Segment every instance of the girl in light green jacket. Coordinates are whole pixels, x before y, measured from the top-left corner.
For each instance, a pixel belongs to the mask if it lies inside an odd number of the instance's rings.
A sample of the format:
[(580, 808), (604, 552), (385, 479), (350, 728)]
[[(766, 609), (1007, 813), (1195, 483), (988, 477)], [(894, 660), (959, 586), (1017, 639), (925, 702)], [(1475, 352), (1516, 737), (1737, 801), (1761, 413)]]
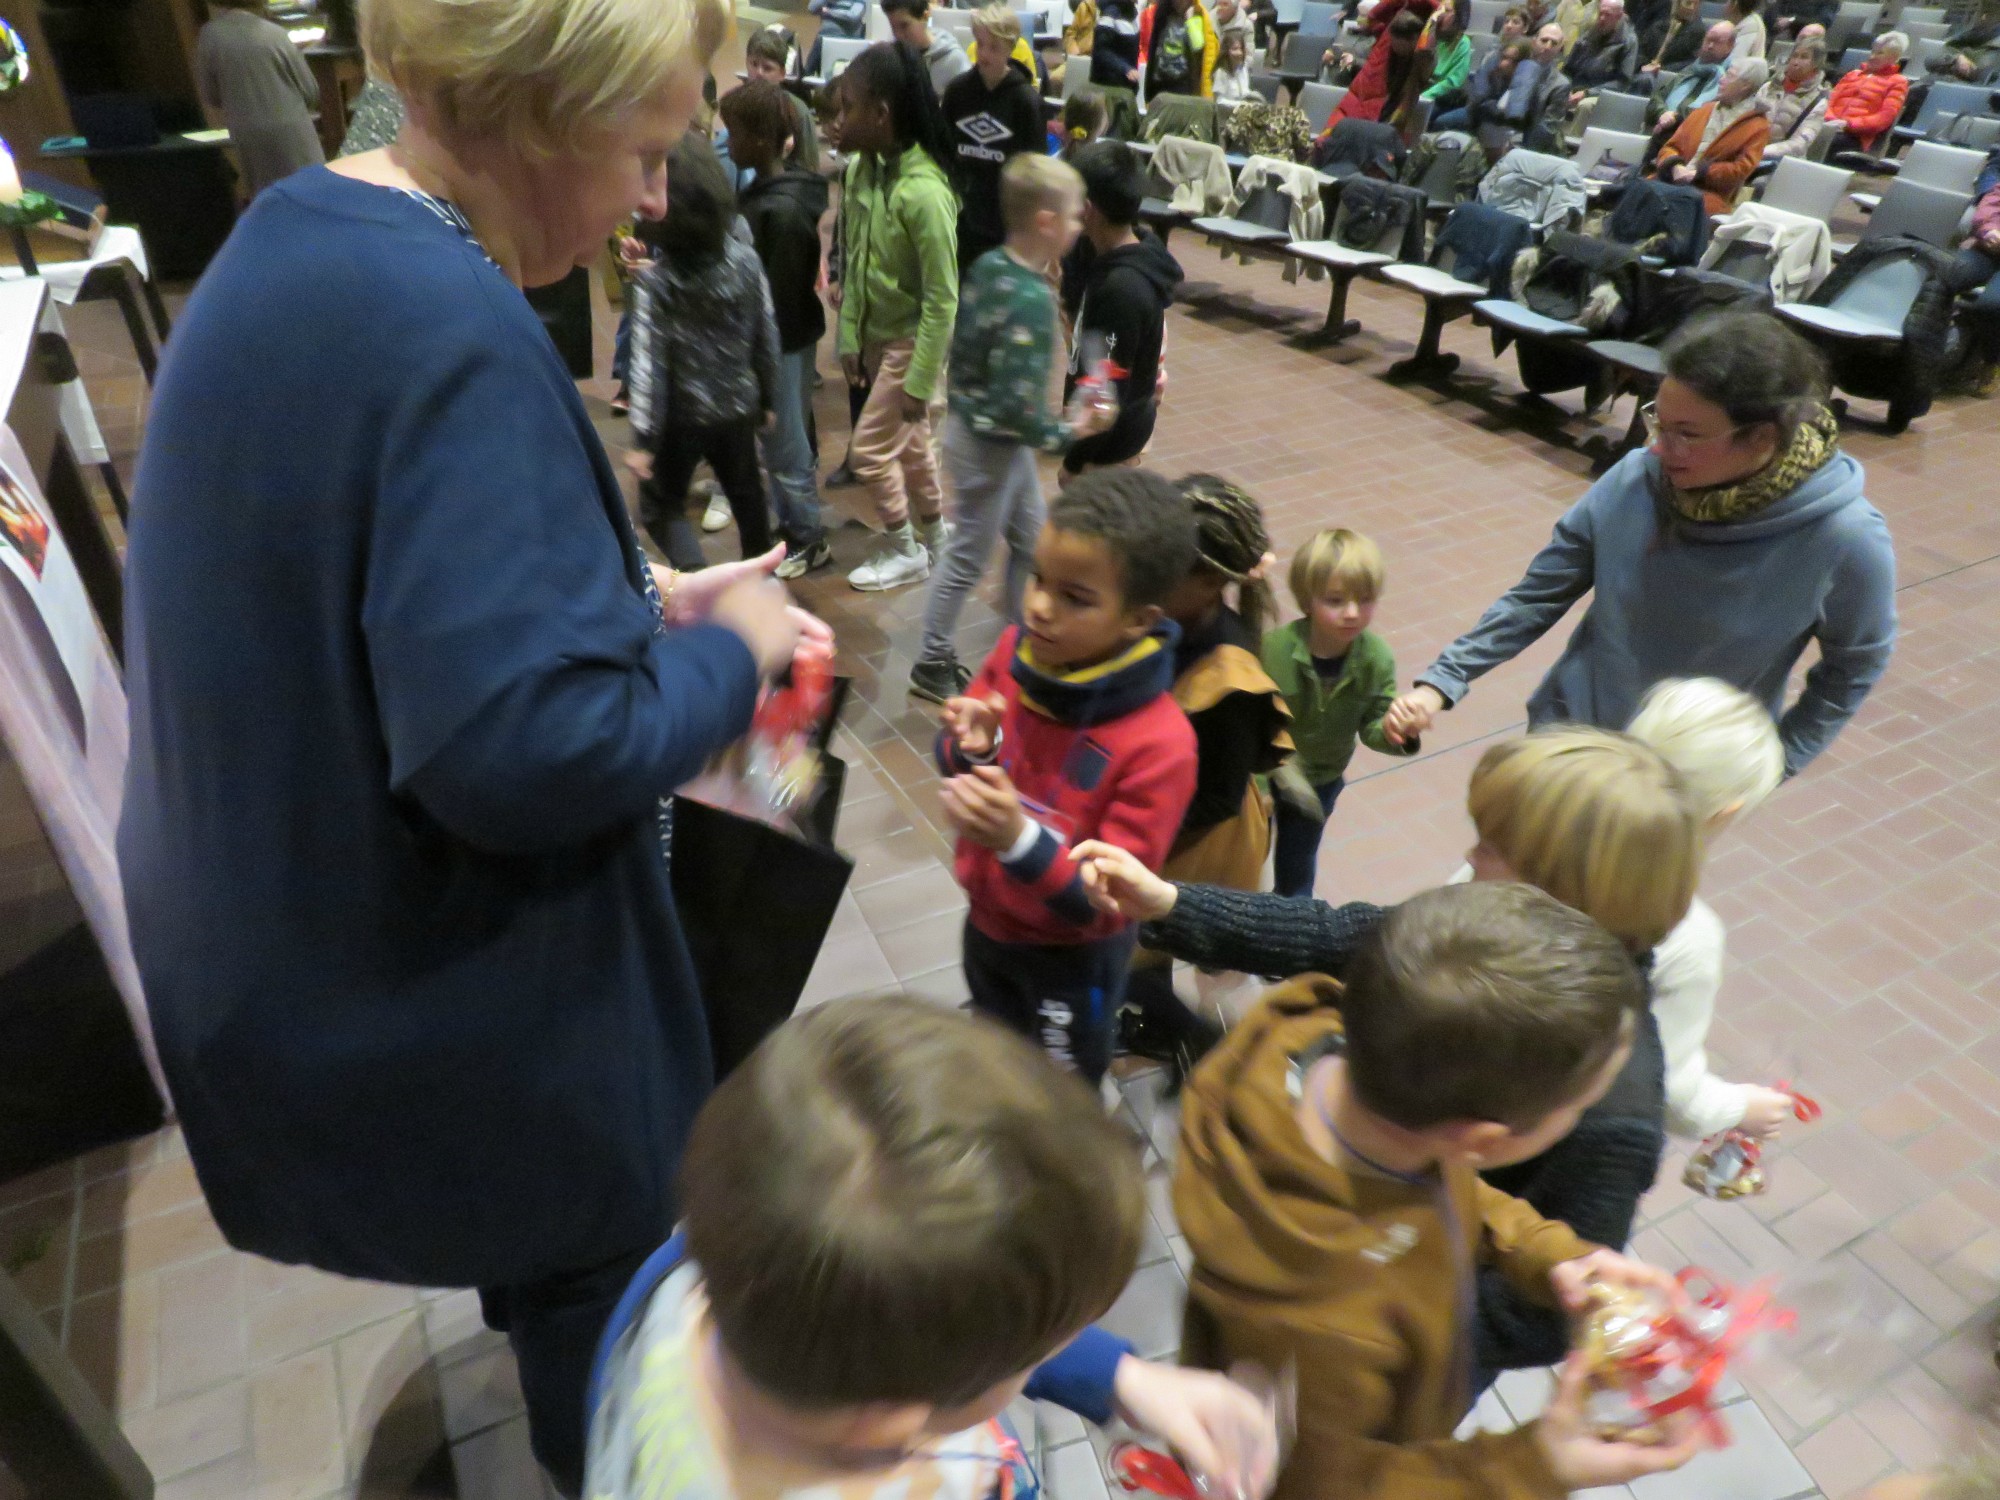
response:
[(845, 255), (837, 345), (844, 373), (853, 387), (873, 382), (854, 429), (849, 462), (874, 501), (886, 537), (883, 551), (848, 576), (852, 587), (875, 592), (926, 579), (944, 532), (932, 413), (943, 397), (944, 370), (957, 310), (957, 196), (944, 164), (955, 160), (924, 60), (914, 49), (885, 42), (858, 55), (841, 78), (841, 146), (852, 155), (844, 180), (840, 225)]

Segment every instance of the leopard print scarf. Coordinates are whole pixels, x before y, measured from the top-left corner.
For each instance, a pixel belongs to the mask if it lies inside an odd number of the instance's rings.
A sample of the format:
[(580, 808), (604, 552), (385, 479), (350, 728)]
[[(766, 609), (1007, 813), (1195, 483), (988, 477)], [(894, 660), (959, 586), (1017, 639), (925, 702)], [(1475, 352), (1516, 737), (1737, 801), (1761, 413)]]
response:
[(1686, 490), (1667, 485), (1667, 497), (1675, 514), (1690, 522), (1724, 524), (1744, 520), (1795, 490), (1806, 479), (1827, 463), (1837, 450), (1839, 434), (1837, 419), (1822, 406), (1815, 415), (1800, 424), (1786, 450), (1760, 471), (1732, 485)]

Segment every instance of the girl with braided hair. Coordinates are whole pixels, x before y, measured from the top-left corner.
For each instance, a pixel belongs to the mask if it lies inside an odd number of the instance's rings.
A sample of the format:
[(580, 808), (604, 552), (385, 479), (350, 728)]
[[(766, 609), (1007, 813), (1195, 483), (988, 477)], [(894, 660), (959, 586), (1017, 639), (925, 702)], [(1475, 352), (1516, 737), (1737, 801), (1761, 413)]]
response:
[[(1165, 880), (1211, 884), (1244, 891), (1259, 890), (1271, 840), (1271, 797), (1258, 778), (1276, 769), (1291, 753), (1290, 709), (1260, 660), (1261, 634), (1274, 615), (1274, 602), (1264, 574), (1274, 561), (1259, 505), (1246, 491), (1212, 474), (1194, 474), (1179, 481), (1196, 514), (1198, 555), (1195, 566), (1167, 599), (1163, 609), (1180, 627), (1172, 695), (1195, 729), (1197, 747), (1196, 791), (1160, 874)], [(1137, 1014), (1126, 1030), (1127, 1051), (1160, 1058), (1182, 1073), (1220, 1036), (1216, 1026), (1188, 1010), (1173, 994), (1167, 955), (1139, 951), (1127, 994)]]

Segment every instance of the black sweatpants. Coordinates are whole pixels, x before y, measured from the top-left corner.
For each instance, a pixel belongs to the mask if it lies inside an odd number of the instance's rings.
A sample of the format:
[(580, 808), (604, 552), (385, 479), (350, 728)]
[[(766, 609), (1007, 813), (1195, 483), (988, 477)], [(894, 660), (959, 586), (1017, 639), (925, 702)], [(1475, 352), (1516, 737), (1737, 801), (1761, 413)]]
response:
[(756, 557), (770, 550), (773, 539), (767, 499), (759, 466), (756, 419), (750, 418), (712, 426), (671, 430), (659, 436), (654, 446), (652, 478), (639, 484), (639, 520), (677, 570), (694, 571), (706, 565), (695, 526), (687, 514), (688, 489), (698, 464), (707, 461), (728, 500), (738, 528), (744, 557)]
[(1037, 945), (999, 942), (978, 931), (968, 919), (963, 938), (963, 961), (973, 1008), (1037, 1042), (1058, 1064), (1075, 1070), (1093, 1084), (1102, 1078), (1110, 1061), (1116, 1018), (1123, 996), (1136, 939), (1135, 928), (1098, 941), (1068, 945)]

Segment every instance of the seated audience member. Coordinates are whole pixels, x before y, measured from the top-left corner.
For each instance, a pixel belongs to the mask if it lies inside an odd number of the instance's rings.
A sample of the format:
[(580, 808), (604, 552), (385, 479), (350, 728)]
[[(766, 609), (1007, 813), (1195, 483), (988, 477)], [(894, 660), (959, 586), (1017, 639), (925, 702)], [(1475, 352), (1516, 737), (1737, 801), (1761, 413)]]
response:
[(1673, 0), (1672, 9), (1641, 34), (1641, 55), (1645, 60), (1638, 71), (1642, 77), (1650, 78), (1662, 70), (1677, 71), (1691, 63), (1700, 51), (1709, 29), (1701, 16), (1701, 0)]
[(1599, 0), (1596, 21), (1577, 38), (1563, 66), (1571, 85), (1570, 106), (1573, 110), (1587, 94), (1608, 88), (1621, 89), (1636, 77), (1639, 65), (1637, 38), (1625, 17), (1623, 0)]
[(1509, 7), (1504, 13), (1497, 31), (1498, 42), (1502, 45), (1513, 40), (1525, 40), (1529, 34), (1528, 13), (1524, 7), (1517, 4)]
[(683, 1226), (625, 1295), (637, 1305), (611, 1347), (595, 1398), (585, 1494), (599, 1500), (652, 1496), (838, 1493), (860, 1500), (927, 1494), (985, 1500), (1017, 1493), (1021, 1450), (1000, 1414), (1019, 1394), (1048, 1398), (1097, 1422), (1119, 1415), (1171, 1442), (1211, 1484), (1261, 1495), (1276, 1461), (1275, 1432), (1256, 1398), (1223, 1377), (1135, 1360), (1128, 1343), (1089, 1325), (1121, 1292), (1136, 1262), (1147, 1205), (1138, 1156), (1089, 1091), (1049, 1067), (1029, 1045), (987, 1022), (898, 996), (856, 999), (804, 1013), (783, 1025), (713, 1092), (694, 1124), (680, 1179)]
[(1518, 145), (1530, 150), (1546, 152), (1555, 149), (1563, 121), (1569, 114), (1572, 84), (1562, 65), (1562, 34), (1555, 22), (1544, 24), (1535, 34), (1529, 57), (1537, 72), (1528, 125), (1519, 140), (1505, 141), (1506, 148)]
[(1761, 11), (1763, 0), (1727, 0), (1724, 17), (1735, 27), (1735, 38), (1730, 60), (1738, 61), (1748, 58), (1765, 58), (1768, 48), (1768, 33)]
[(1542, 18), (1557, 24), (1563, 31), (1562, 46), (1565, 53), (1574, 46), (1579, 37), (1594, 24), (1598, 13), (1597, 0), (1556, 0), (1554, 7)]
[(1943, 48), (1924, 65), (1929, 75), (1962, 81), (1995, 81), (2000, 65), (2000, 5), (1989, 0), (1976, 15), (1946, 37)]
[(1899, 67), (1909, 45), (1906, 34), (1892, 30), (1876, 38), (1870, 54), (1863, 64), (1847, 73), (1834, 88), (1826, 109), (1825, 126), (1838, 132), (1828, 155), (1850, 150), (1871, 151), (1898, 121), (1910, 87)]
[(1468, 80), (1463, 107), (1445, 112), (1432, 120), (1432, 130), (1480, 132), (1483, 127), (1496, 127), (1518, 134), (1526, 130), (1537, 93), (1538, 69), (1528, 60), (1529, 44), (1516, 40), (1503, 44), (1489, 56)]
[(1985, 191), (1974, 209), (1971, 234), (1963, 243), (1952, 269), (1953, 284), (1959, 292), (1973, 295), (1960, 312), (1973, 344), (1974, 371), (1969, 384), (1974, 395), (1993, 395), (2000, 373), (2000, 183)]
[[(1696, 1140), (1733, 1127), (1759, 1139), (1773, 1138), (1792, 1115), (1793, 1097), (1769, 1086), (1728, 1083), (1709, 1070), (1705, 1046), (1722, 977), (1725, 931), (1714, 910), (1696, 896), (1682, 920), (1655, 948), (1648, 979), (1666, 1066), (1666, 1122), (1669, 1132)], [(1784, 750), (1768, 711), (1739, 689), (1713, 678), (1667, 680), (1649, 692), (1627, 733), (1656, 751), (1679, 776), (1708, 845), (1777, 790), (1784, 776)]]
[(1759, 93), (1769, 125), (1769, 137), (1763, 153), (1766, 161), (1789, 156), (1808, 157), (1823, 130), (1831, 91), (1825, 80), (1825, 44), (1822, 37), (1812, 36), (1796, 41), (1780, 75), (1768, 81)]
[(807, 12), (820, 18), (820, 26), (805, 65), (807, 74), (822, 77), (822, 42), (829, 37), (844, 39), (864, 39), (866, 34), (866, 0), (808, 0)]
[(1462, 95), (1464, 86), (1471, 70), (1472, 44), (1465, 30), (1465, 16), (1456, 4), (1446, 4), (1434, 13), (1429, 25), (1430, 80), (1418, 97), (1432, 102), (1434, 107), (1447, 97), (1456, 101)]
[(1702, 1445), (1691, 1425), (1670, 1420), (1656, 1445), (1605, 1438), (1587, 1413), (1583, 1362), (1571, 1360), (1544, 1414), (1512, 1432), (1452, 1436), (1466, 1410), (1472, 1277), (1497, 1278), (1552, 1310), (1580, 1308), (1591, 1281), (1663, 1288), (1667, 1274), (1591, 1244), (1478, 1178), (1478, 1172), (1533, 1157), (1564, 1136), (1623, 1069), (1644, 1011), (1643, 986), (1630, 957), (1596, 923), (1519, 883), (1428, 891), (1399, 906), (1360, 948), (1344, 985), (1307, 975), (1272, 992), (1195, 1072), (1183, 1104), (1173, 1204), (1193, 1255), (1182, 1354), (1193, 1365), (1225, 1369), (1242, 1362), (1296, 1374), (1296, 1437), (1272, 1500), (1385, 1500), (1415, 1496), (1475, 1500), (1546, 1500), (1684, 1464)]
[(1761, 159), (1770, 128), (1758, 92), (1768, 77), (1768, 67), (1760, 58), (1732, 63), (1723, 78), (1715, 100), (1692, 112), (1661, 149), (1648, 174), (1659, 181), (1700, 187), (1710, 214), (1726, 215)]
[(931, 0), (882, 0), (882, 8), (894, 39), (901, 44), (914, 48), (923, 58), (930, 75), (934, 92), (942, 97), (948, 85), (971, 68), (971, 62), (956, 35), (949, 30), (934, 30), (930, 24)]
[(1660, 112), (1651, 125), (1655, 131), (1672, 130), (1694, 109), (1706, 104), (1715, 98), (1735, 40), (1735, 27), (1724, 19), (1715, 23), (1707, 31), (1697, 56), (1660, 98)]

